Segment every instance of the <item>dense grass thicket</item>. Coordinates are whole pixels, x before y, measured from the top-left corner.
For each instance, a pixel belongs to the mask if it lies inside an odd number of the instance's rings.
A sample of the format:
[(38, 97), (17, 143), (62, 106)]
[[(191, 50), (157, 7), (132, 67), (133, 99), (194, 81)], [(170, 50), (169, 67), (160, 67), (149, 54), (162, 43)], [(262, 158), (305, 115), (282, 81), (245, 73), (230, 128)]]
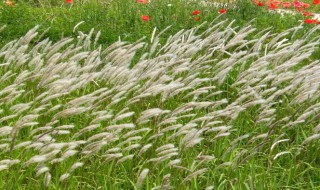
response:
[[(319, 187), (319, 120), (320, 106), (319, 79), (320, 75), (319, 60), (313, 60), (309, 58), (319, 45), (320, 38), (317, 34), (319, 26), (307, 31), (300, 27), (293, 28), (276, 35), (268, 31), (257, 31), (250, 25), (238, 27), (232, 22), (219, 19), (188, 30), (183, 30), (169, 37), (165, 43), (159, 43), (162, 32), (154, 30), (150, 39), (143, 39), (134, 43), (118, 41), (105, 48), (97, 43), (100, 33), (93, 30), (77, 38), (65, 38), (55, 43), (47, 39), (31, 44), (39, 35), (36, 27), (24, 36), (3, 46), (0, 51), (1, 66), (0, 77), (1, 118), (0, 137), (1, 141), (0, 166), (0, 189), (218, 189), (310, 189)], [(301, 31), (305, 34), (298, 40), (288, 40)]]
[[(102, 1), (84, 0), (71, 3), (49, 0), (19, 0), (12, 6), (6, 6), (5, 2), (0, 5), (0, 189), (111, 189), (163, 190), (296, 189), (320, 189), (320, 90), (320, 25), (304, 23), (302, 14), (281, 16), (271, 12), (265, 7), (256, 6), (250, 1), (238, 1), (227, 6), (217, 7), (195, 1), (175, 0), (161, 0), (146, 4), (125, 0)], [(309, 11), (319, 11), (319, 6), (311, 6)], [(151, 19), (142, 20), (140, 15), (148, 15)], [(228, 10), (223, 14), (219, 14), (218, 9)]]

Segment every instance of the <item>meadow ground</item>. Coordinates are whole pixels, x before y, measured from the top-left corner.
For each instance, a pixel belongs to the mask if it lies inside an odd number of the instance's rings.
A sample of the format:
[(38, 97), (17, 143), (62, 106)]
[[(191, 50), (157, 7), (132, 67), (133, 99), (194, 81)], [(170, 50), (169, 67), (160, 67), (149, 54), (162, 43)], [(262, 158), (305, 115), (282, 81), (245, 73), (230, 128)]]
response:
[(18, 2), (4, 1), (0, 7), (0, 189), (188, 189), (320, 189), (320, 159), (319, 154), (320, 118), (320, 24), (307, 13), (318, 13), (320, 8), (315, 1), (295, 2), (288, 9), (299, 14), (282, 16), (269, 10), (278, 9), (284, 4), (276, 2), (239, 1), (218, 7), (211, 2), (178, 0), (144, 1), (115, 0), (111, 1), (79, 1), (19, 0)]

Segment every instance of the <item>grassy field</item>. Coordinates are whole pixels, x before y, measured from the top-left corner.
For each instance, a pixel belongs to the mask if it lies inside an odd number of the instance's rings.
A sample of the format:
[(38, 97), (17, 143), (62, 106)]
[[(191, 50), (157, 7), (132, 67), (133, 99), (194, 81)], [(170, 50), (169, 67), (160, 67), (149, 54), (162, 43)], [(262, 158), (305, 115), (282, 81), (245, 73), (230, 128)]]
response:
[[(0, 10), (0, 20), (2, 25), (0, 34), (0, 189), (149, 189), (201, 190), (222, 189), (320, 189), (320, 162), (319, 151), (320, 125), (319, 121), (320, 111), (320, 25), (303, 24), (304, 17), (300, 15), (282, 17), (246, 1), (236, 2), (236, 8), (203, 6), (197, 2), (178, 0), (153, 1), (149, 4), (139, 4), (132, 0), (76, 2), (72, 4), (55, 1), (20, 1), (12, 8), (2, 4)], [(140, 15), (150, 15), (150, 21), (143, 21)], [(227, 13), (219, 14), (221, 8), (227, 9)], [(312, 6), (310, 10), (317, 11), (320, 7)], [(199, 10), (200, 14), (192, 15), (194, 10)]]
[[(254, 19), (256, 19), (251, 24), (260, 30), (273, 26), (273, 32), (279, 32), (300, 24), (304, 19), (302, 15), (294, 16), (290, 15), (282, 17), (278, 14), (268, 14), (266, 7), (258, 7), (251, 3), (244, 0), (236, 2), (238, 9), (232, 9), (228, 7), (221, 7), (204, 6), (197, 1), (192, 2), (186, 1), (176, 1), (170, 0), (156, 1), (148, 5), (136, 3), (134, 0), (130, 1), (124, 0), (100, 2), (91, 1), (83, 4), (75, 3), (72, 5), (57, 1), (51, 6), (40, 6), (47, 5), (46, 1), (41, 1), (30, 6), (30, 2), (24, 3), (20, 0), (15, 7), (6, 7), (3, 4), (0, 9), (0, 19), (2, 25), (7, 25), (7, 29), (2, 32), (0, 41), (2, 45), (25, 34), (28, 30), (36, 25), (40, 25), (39, 31), (46, 31), (50, 26), (50, 29), (44, 37), (49, 36), (52, 40), (56, 41), (60, 39), (64, 36), (77, 36), (79, 32), (73, 32), (74, 27), (78, 22), (85, 21), (77, 30), (87, 33), (93, 28), (102, 32), (99, 43), (108, 45), (120, 38), (125, 41), (135, 41), (144, 36), (150, 36), (155, 26), (160, 30), (162, 30), (171, 24), (170, 32), (164, 34), (163, 37), (166, 38), (170, 35), (184, 28), (191, 28), (198, 25), (204, 21), (210, 21), (219, 15), (218, 10), (224, 8), (228, 10), (228, 14), (223, 15), (224, 19), (235, 20), (238, 25), (243, 25)], [(199, 21), (194, 20), (195, 16), (190, 13), (195, 10), (200, 10)], [(149, 15), (152, 19), (148, 22), (141, 21), (141, 15)], [(315, 9), (314, 12), (320, 12), (319, 6), (313, 6), (309, 9)], [(173, 5), (168, 7), (169, 4)]]

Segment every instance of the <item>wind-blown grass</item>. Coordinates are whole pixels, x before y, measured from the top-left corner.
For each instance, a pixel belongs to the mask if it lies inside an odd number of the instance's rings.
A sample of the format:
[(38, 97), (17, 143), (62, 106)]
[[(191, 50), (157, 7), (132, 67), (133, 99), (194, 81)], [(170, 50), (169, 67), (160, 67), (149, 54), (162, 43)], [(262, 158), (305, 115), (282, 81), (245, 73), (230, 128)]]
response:
[[(301, 27), (292, 28), (279, 34), (273, 34), (267, 30), (258, 32), (250, 25), (238, 28), (231, 22), (214, 20), (214, 22), (179, 32), (169, 37), (164, 44), (159, 43), (160, 32), (155, 30), (151, 39), (142, 39), (134, 43), (118, 41), (105, 48), (98, 44), (99, 32), (92, 31), (78, 38), (65, 38), (55, 43), (46, 39), (34, 45), (29, 44), (37, 35), (37, 27), (31, 30), (24, 36), (3, 46), (0, 51), (0, 96), (1, 100), (0, 125), (0, 173), (2, 189), (38, 189), (46, 187), (53, 189), (209, 189), (276, 189), (280, 188), (301, 189), (319, 187), (319, 125), (318, 118), (320, 113), (319, 90), (320, 67), (319, 60), (308, 59), (319, 46), (320, 37), (313, 34), (319, 30), (319, 26), (305, 33), (301, 39), (287, 40), (300, 31)], [(248, 34), (256, 37), (248, 39)]]

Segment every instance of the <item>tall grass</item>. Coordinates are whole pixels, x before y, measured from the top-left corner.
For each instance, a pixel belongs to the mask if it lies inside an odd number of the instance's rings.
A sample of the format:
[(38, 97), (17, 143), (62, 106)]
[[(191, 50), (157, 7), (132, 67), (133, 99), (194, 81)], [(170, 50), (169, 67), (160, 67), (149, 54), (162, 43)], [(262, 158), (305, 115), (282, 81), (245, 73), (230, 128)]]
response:
[[(94, 30), (75, 37), (69, 37), (53, 42), (48, 39), (40, 40), (36, 27), (20, 38), (6, 44), (0, 51), (0, 96), (1, 100), (0, 125), (0, 173), (2, 189), (144, 189), (303, 189), (319, 187), (319, 124), (318, 120), (320, 108), (319, 77), (319, 61), (308, 58), (319, 48), (320, 37), (316, 35), (319, 30), (319, 26), (306, 31), (301, 27), (295, 27), (278, 34), (267, 31), (258, 31), (250, 24), (241, 27), (220, 17), (211, 23), (207, 23), (172, 34), (163, 44), (159, 38), (164, 33), (155, 29), (150, 38), (142, 39), (132, 43), (119, 40), (106, 47), (98, 43), (100, 34)], [(300, 39), (290, 41), (301, 29), (304, 34)]]

